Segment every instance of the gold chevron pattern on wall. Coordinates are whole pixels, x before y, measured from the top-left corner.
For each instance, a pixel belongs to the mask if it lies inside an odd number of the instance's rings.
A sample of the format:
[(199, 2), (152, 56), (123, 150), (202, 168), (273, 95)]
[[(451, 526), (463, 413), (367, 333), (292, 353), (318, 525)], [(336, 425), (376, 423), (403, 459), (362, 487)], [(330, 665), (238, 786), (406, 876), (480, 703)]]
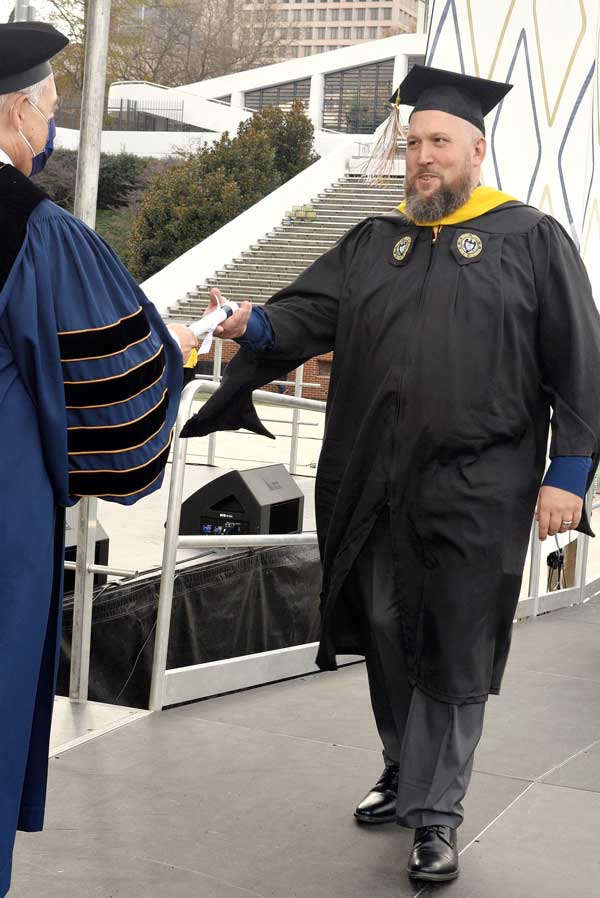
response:
[(533, 0), (434, 0), (428, 44), (427, 64), (512, 83), (516, 87), (487, 119), (488, 154), (484, 171), (485, 183), (492, 184), (557, 217), (580, 245), (597, 298), (600, 302), (600, 87), (599, 56), (600, 2), (596, 0), (565, 0), (560, 4)]

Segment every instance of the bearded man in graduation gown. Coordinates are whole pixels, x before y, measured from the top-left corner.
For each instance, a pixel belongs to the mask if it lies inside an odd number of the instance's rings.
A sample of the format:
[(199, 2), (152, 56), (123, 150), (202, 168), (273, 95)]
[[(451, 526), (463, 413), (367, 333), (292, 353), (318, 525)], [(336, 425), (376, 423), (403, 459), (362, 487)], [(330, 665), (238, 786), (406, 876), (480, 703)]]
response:
[(0, 705), (3, 733), (0, 749), (0, 897), (9, 890), (15, 830), (37, 831), (43, 826), (50, 728), (60, 633), (65, 506), (74, 504), (80, 496), (97, 496), (128, 505), (161, 486), (183, 379), (183, 360), (198, 343), (192, 333), (180, 326), (170, 335), (159, 315), (108, 246), (87, 226), (49, 201), (28, 177), (42, 169), (53, 148), (57, 98), (49, 60), (66, 45), (67, 39), (50, 26), (38, 22), (0, 25), (0, 379)]
[[(393, 214), (366, 218), (261, 310), (246, 304), (222, 327), (221, 336), (237, 338), (243, 346), (227, 369), (221, 388), (183, 430), (184, 437), (240, 427), (267, 434), (252, 405), (251, 391), (318, 354), (335, 351), (315, 496), (323, 570), (322, 635), (317, 661), (321, 669), (334, 669), (338, 653), (364, 653), (374, 714), (384, 750), (385, 770), (354, 813), (362, 824), (397, 822), (416, 831), (407, 871), (415, 880), (444, 881), (458, 876), (457, 831), (489, 694), (498, 693), (507, 659), (532, 519), (537, 505), (540, 538), (574, 529), (592, 534), (582, 500), (597, 465), (600, 428), (600, 321), (578, 249), (555, 219), (498, 191), (478, 185), (486, 150), (484, 117), (507, 93), (511, 86), (415, 65), (400, 88), (401, 103), (413, 106), (407, 138), (406, 202)], [(541, 488), (552, 412), (551, 466)]]

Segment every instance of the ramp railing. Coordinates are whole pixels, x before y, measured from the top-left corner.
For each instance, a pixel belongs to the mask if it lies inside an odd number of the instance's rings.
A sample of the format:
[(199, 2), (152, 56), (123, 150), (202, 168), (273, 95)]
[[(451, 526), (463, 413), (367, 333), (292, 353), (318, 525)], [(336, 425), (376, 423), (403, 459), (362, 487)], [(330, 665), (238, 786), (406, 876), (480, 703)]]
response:
[[(178, 548), (261, 548), (265, 547), (316, 544), (316, 532), (289, 534), (179, 536), (179, 531), (187, 449), (187, 441), (180, 438), (182, 427), (191, 415), (193, 402), (198, 395), (214, 393), (218, 388), (219, 382), (197, 380), (190, 382), (183, 392), (173, 440), (173, 453), (155, 640), (149, 709), (160, 710), (166, 706), (315, 671), (316, 643), (176, 669), (167, 670), (167, 658)], [(255, 401), (265, 404), (291, 408), (297, 412), (303, 409), (325, 413), (325, 402), (257, 390), (253, 394)]]
[[(191, 415), (194, 399), (214, 393), (220, 386), (219, 379), (209, 380), (195, 379), (183, 391), (173, 441), (173, 451), (156, 628), (149, 709), (161, 711), (164, 707), (316, 671), (315, 663), (316, 643), (174, 669), (166, 668), (177, 563), (177, 549), (239, 548), (246, 549), (296, 545), (317, 545), (317, 533), (241, 535), (216, 535), (180, 536), (179, 531), (188, 441), (180, 438), (182, 427)], [(577, 553), (572, 585), (547, 591), (542, 586), (542, 567), (549, 549), (555, 548), (553, 539), (541, 544), (537, 536), (537, 524), (533, 521), (528, 555), (529, 571), (526, 592), (519, 601), (515, 617), (520, 620), (581, 603), (600, 592), (600, 576), (587, 581), (590, 537), (577, 533)], [(87, 696), (87, 672), (90, 650), (92, 599), (90, 594), (84, 604), (86, 626), (73, 633), (74, 649), (82, 659), (80, 674), (83, 685), (76, 697), (84, 701)], [(252, 396), (261, 404), (291, 408), (297, 414), (302, 410), (325, 413), (325, 402), (258, 390)], [(136, 572), (94, 564), (92, 547), (81, 561), (89, 578), (95, 572), (129, 577)], [(600, 499), (595, 502), (595, 482), (586, 497), (588, 513), (600, 504)], [(357, 659), (344, 657), (337, 660), (343, 664)], [(561, 539), (562, 546), (571, 537), (567, 535)], [(64, 566), (74, 568), (74, 563), (66, 562)]]

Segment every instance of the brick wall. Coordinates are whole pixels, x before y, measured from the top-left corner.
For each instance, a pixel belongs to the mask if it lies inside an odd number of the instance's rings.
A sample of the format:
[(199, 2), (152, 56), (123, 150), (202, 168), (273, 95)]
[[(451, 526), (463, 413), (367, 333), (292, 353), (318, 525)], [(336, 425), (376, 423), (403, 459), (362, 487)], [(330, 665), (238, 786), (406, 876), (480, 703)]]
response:
[[(304, 365), (303, 383), (319, 384), (318, 387), (304, 388), (302, 395), (306, 398), (326, 400), (329, 386), (330, 372), (333, 354), (329, 353), (311, 359)], [(214, 359), (214, 345), (209, 354), (201, 357), (196, 373), (207, 374), (212, 374)], [(223, 365), (230, 361), (238, 350), (238, 346), (232, 341), (226, 341), (223, 345)], [(286, 387), (286, 392), (289, 396), (294, 394), (294, 385)], [(282, 378), (290, 381), (294, 380), (295, 372), (290, 372), (287, 378)], [(277, 386), (270, 386), (265, 388), (276, 392)]]

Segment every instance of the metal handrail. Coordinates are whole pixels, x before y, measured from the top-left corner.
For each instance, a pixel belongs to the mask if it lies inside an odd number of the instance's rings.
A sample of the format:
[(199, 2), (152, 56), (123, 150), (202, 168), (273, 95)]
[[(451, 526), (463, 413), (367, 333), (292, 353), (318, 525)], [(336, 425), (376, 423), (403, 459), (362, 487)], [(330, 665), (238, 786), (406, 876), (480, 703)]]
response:
[[(86, 564), (86, 573), (94, 573), (103, 574), (109, 576), (128, 577), (137, 577), (140, 572), (136, 570), (134, 571), (126, 569), (117, 568), (105, 565), (95, 564)], [(76, 562), (68, 561), (64, 561), (64, 570), (76, 570), (77, 566)]]
[[(195, 548), (206, 546), (251, 547), (255, 548), (281, 545), (317, 543), (316, 533), (292, 534), (184, 537), (179, 535), (179, 530), (187, 448), (187, 440), (180, 439), (182, 428), (191, 415), (193, 402), (198, 394), (213, 394), (221, 385), (217, 382), (194, 380), (183, 391), (174, 434), (171, 478), (170, 482), (158, 608), (149, 706), (151, 710), (161, 710), (164, 705), (166, 667), (172, 609), (177, 553), (178, 547)], [(321, 401), (289, 396), (258, 390), (253, 392), (253, 398), (265, 404), (324, 412), (327, 404)]]

